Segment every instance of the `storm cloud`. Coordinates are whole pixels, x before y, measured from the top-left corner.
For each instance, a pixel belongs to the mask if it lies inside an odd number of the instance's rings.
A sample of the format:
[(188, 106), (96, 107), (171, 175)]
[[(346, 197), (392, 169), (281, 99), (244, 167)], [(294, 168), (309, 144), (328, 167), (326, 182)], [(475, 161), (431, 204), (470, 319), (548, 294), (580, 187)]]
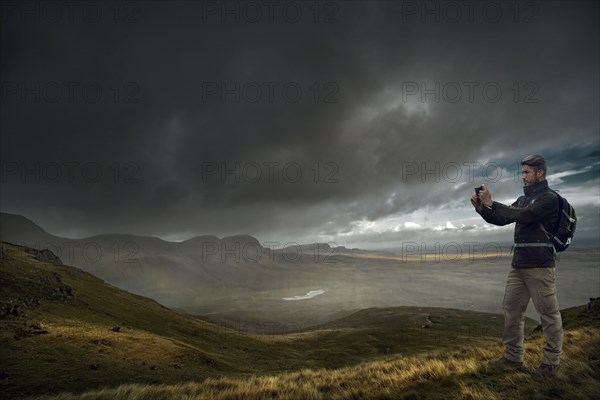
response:
[(598, 2), (282, 2), (189, 2), (57, 3), (53, 8), (38, 2), (2, 4), (1, 211), (25, 215), (56, 235), (76, 237), (101, 233), (126, 232), (179, 240), (202, 234), (251, 234), (262, 240), (327, 241), (369, 247), (383, 239), (410, 238), (416, 231), (433, 238), (449, 225), (468, 237), (470, 227), (480, 235), (490, 231), (467, 202), (475, 184), (488, 183), (496, 200), (513, 201), (522, 191), (517, 164), (524, 155), (535, 153), (547, 156), (552, 184), (566, 194), (584, 217), (580, 226), (586, 237), (597, 239), (599, 200), (599, 53)]

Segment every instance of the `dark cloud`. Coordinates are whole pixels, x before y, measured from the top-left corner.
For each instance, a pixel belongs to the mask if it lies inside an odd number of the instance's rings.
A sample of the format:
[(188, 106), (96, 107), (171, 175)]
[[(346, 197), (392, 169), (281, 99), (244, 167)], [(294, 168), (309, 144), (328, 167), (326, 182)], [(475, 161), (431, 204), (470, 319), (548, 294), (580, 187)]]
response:
[[(353, 221), (378, 219), (431, 207), (458, 207), (473, 186), (464, 163), (495, 162), (508, 173), (526, 153), (544, 153), (553, 173), (598, 163), (598, 50), (598, 4), (594, 2), (556, 2), (502, 3), (501, 17), (482, 16), (488, 1), (476, 6), (471, 23), (467, 3), (456, 3), (463, 14), (456, 23), (444, 2), (426, 2), (432, 12), (420, 15), (424, 2), (333, 2), (320, 4), (318, 24), (308, 3), (285, 3), (280, 10), (300, 5), (303, 17), (294, 23), (275, 12), (272, 24), (263, 3), (258, 3), (263, 17), (259, 23), (248, 23), (250, 9), (242, 2), (229, 2), (232, 14), (212, 14), (222, 2), (154, 2), (105, 5), (99, 22), (75, 16), (75, 22), (23, 19), (18, 8), (5, 13), (2, 28), (2, 76), (3, 90), (1, 154), (6, 178), (2, 183), (1, 210), (24, 214), (57, 232), (76, 231), (87, 234), (118, 231), (165, 236), (244, 233), (287, 237), (348, 231)], [(22, 183), (17, 175), (24, 167), (45, 170), (49, 161), (61, 165), (62, 179)], [(412, 172), (406, 168), (435, 168), (436, 162), (449, 173), (453, 164), (463, 167), (460, 182)], [(514, 198), (520, 183), (513, 181), (495, 185), (498, 195)], [(564, 179), (565, 184), (579, 184), (597, 179), (597, 167), (586, 175)], [(52, 102), (54, 84), (62, 90), (57, 102)], [(92, 89), (102, 88), (97, 103)], [(40, 100), (32, 93), (39, 83)], [(75, 88), (70, 99), (66, 87)], [(597, 202), (589, 211), (597, 214)]]

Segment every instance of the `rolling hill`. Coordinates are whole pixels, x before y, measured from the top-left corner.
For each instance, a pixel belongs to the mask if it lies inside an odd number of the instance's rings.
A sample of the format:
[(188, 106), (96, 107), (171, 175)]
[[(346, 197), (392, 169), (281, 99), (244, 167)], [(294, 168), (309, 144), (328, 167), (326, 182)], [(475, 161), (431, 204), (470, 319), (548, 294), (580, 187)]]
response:
[[(487, 370), (486, 361), (501, 354), (499, 334), (503, 318), (497, 315), (451, 309), (412, 307), (375, 308), (357, 311), (323, 325), (299, 331), (275, 325), (263, 326), (262, 334), (254, 334), (249, 326), (228, 327), (214, 324), (169, 309), (150, 299), (123, 291), (80, 269), (65, 265), (50, 252), (2, 243), (0, 255), (0, 338), (2, 351), (1, 396), (8, 399), (27, 397), (54, 399), (166, 399), (253, 398), (316, 399), (339, 398), (592, 398), (600, 392), (598, 364), (600, 337), (599, 307), (589, 310), (582, 306), (564, 311), (566, 334), (564, 373), (554, 384), (540, 383), (525, 373), (498, 374)], [(539, 362), (543, 341), (538, 331), (527, 338), (527, 364), (531, 369)], [(528, 332), (536, 325), (528, 320)]]

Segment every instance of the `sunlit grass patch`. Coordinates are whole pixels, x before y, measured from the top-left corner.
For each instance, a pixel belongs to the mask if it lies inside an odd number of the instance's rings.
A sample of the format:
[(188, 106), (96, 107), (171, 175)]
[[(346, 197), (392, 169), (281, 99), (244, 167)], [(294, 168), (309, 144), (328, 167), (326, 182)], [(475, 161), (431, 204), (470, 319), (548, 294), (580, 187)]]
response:
[[(592, 367), (587, 357), (591, 350), (600, 348), (600, 331), (585, 329), (568, 331), (577, 342), (565, 349), (562, 372), (554, 378), (537, 378), (524, 371), (500, 372), (491, 370), (486, 366), (489, 360), (499, 356), (496, 348), (464, 348), (451, 352), (435, 352), (418, 356), (404, 357), (392, 356), (385, 360), (366, 362), (356, 366), (330, 370), (318, 369), (305, 369), (297, 372), (266, 376), (209, 378), (201, 382), (191, 382), (174, 385), (126, 385), (111, 389), (92, 391), (82, 394), (63, 394), (51, 397), (40, 397), (36, 399), (61, 400), (95, 400), (111, 398), (115, 400), (162, 399), (214, 399), (218, 400), (233, 399), (391, 399), (414, 398), (487, 400), (492, 399), (537, 399), (552, 398), (575, 399), (591, 399), (600, 394), (599, 372)], [(543, 338), (534, 336), (527, 344), (529, 351), (527, 366), (532, 371), (541, 357)]]

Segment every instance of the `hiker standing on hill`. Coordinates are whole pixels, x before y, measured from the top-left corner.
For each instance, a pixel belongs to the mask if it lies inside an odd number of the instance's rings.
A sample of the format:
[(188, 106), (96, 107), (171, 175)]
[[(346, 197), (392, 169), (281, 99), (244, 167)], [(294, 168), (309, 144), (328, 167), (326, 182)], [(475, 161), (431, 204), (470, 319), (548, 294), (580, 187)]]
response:
[(514, 251), (511, 270), (508, 275), (503, 303), (505, 320), (503, 338), (505, 353), (502, 358), (492, 361), (491, 365), (496, 368), (511, 368), (524, 366), (524, 314), (531, 298), (540, 317), (546, 341), (542, 363), (533, 375), (553, 375), (560, 369), (559, 358), (562, 351), (562, 322), (556, 295), (555, 270), (555, 249), (540, 226), (541, 223), (548, 232), (557, 223), (559, 206), (557, 195), (548, 190), (548, 184), (546, 178), (546, 161), (541, 155), (531, 155), (521, 160), (521, 170), (525, 196), (521, 196), (510, 206), (493, 201), (489, 190), (483, 184), (479, 193), (471, 196), (471, 202), (483, 219), (489, 223), (501, 226), (516, 222), (514, 237)]

